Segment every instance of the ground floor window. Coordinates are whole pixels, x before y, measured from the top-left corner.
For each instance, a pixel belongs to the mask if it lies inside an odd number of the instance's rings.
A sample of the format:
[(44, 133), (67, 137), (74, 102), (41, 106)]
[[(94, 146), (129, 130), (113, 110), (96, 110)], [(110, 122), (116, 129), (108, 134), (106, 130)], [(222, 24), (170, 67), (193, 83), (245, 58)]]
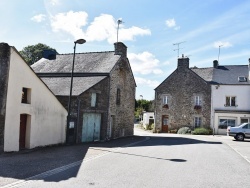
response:
[(194, 120), (194, 126), (195, 128), (200, 127), (201, 127), (201, 117), (195, 117)]
[(233, 119), (220, 118), (219, 120), (219, 124), (218, 128), (221, 129), (227, 129), (228, 126), (235, 127), (236, 123), (236, 121), (237, 120)]

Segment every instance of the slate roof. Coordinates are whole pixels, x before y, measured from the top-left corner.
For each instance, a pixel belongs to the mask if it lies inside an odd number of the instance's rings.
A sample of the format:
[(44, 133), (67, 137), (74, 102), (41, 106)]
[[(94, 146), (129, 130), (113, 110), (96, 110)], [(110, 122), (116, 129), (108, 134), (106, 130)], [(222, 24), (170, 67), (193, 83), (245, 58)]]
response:
[[(216, 84), (233, 85), (249, 85), (250, 83), (249, 79), (248, 78), (248, 66), (246, 65), (228, 65), (226, 66), (218, 66), (218, 68), (192, 68), (191, 70), (197, 74), (202, 78), (208, 82), (212, 84)], [(242, 76), (247, 78), (247, 81), (245, 82), (239, 82), (238, 79), (239, 76)]]
[[(110, 72), (120, 57), (120, 55), (115, 55), (114, 51), (109, 51), (111, 52), (102, 52), (80, 53), (76, 53), (75, 56), (75, 61), (74, 72)], [(36, 73), (41, 72), (71, 72), (72, 68), (73, 58), (73, 54), (60, 54), (62, 55), (57, 55), (55, 60), (51, 60), (45, 59), (43, 58), (31, 66), (32, 68)]]
[[(110, 51), (108, 52), (101, 52), (79, 53), (75, 53), (75, 58), (74, 73), (110, 73), (112, 69), (120, 58), (120, 55), (115, 55), (115, 51)], [(55, 60), (50, 60), (43, 58), (31, 66), (33, 70), (37, 73), (71, 73), (73, 60), (73, 54), (61, 54), (57, 55)], [(62, 96), (69, 96), (70, 87), (70, 83), (71, 77), (55, 77), (40, 77), (43, 81), (50, 89), (55, 95)], [(77, 96), (101, 81), (108, 76), (94, 76), (96, 77), (90, 76), (92, 77), (74, 77), (73, 81), (72, 94), (73, 96)]]
[[(41, 78), (43, 82), (47, 85), (54, 94), (54, 95), (59, 96), (69, 96), (70, 92), (70, 86), (71, 78), (69, 77), (62, 77), (60, 78), (55, 77), (51, 78)], [(104, 76), (100, 76), (102, 77), (77, 77), (73, 78), (72, 96), (77, 96), (79, 95), (96, 84), (98, 83), (105, 78), (107, 78)]]

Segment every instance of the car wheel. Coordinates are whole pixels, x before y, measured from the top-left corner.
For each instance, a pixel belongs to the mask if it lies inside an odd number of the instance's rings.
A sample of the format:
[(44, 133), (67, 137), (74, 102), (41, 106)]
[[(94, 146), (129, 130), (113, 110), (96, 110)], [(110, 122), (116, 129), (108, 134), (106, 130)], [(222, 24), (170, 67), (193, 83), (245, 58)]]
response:
[(237, 134), (236, 136), (236, 140), (243, 141), (244, 141), (244, 135), (242, 134)]

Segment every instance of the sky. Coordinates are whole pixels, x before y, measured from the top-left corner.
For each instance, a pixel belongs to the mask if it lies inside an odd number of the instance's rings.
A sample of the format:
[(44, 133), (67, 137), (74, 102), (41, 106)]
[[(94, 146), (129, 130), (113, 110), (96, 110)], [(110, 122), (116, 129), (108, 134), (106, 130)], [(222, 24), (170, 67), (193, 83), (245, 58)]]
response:
[(29, 45), (34, 45), (38, 43), (42, 43), (56, 49), (60, 54), (69, 53), (73, 53), (74, 41), (81, 38), (86, 39), (86, 44), (76, 46), (76, 53), (90, 52), (109, 51), (114, 51), (114, 44), (117, 40), (117, 20), (123, 21), (119, 26), (118, 40), (124, 43), (128, 48), (128, 56), (133, 73), (137, 84), (136, 93), (136, 99), (154, 100), (154, 89), (170, 75), (177, 67), (177, 59), (183, 55), (189, 57), (190, 67), (195, 66), (199, 68), (209, 67), (213, 67), (213, 60), (219, 60), (219, 65), (248, 65), (250, 56), (250, 0), (244, 0), (134, 0), (34, 0), (0, 0), (0, 42), (5, 42), (14, 47), (19, 51)]

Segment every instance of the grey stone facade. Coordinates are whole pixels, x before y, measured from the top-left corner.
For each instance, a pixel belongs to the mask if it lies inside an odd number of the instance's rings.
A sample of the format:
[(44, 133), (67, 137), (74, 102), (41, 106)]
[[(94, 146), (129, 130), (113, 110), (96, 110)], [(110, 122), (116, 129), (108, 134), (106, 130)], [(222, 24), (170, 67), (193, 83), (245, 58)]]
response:
[[(109, 123), (110, 121), (111, 115), (114, 119), (114, 128), (112, 131), (113, 138), (125, 136), (129, 136), (133, 135), (134, 118), (135, 96), (135, 87), (136, 87), (134, 78), (130, 66), (129, 62), (127, 58), (127, 54), (122, 56), (122, 57), (115, 66), (111, 72), (110, 95), (110, 110)], [(119, 46), (121, 46), (121, 51), (125, 54), (127, 50), (126, 51), (126, 46), (119, 42)], [(120, 91), (120, 104), (116, 104), (117, 96), (117, 92), (118, 88)]]
[[(194, 72), (189, 68), (189, 59), (184, 57), (178, 59), (178, 65), (176, 70), (165, 80), (155, 89), (155, 112), (156, 114), (155, 119), (156, 129), (162, 130), (162, 120), (163, 116), (168, 116), (168, 130), (177, 129), (184, 126), (188, 126), (194, 128), (195, 122), (195, 117), (201, 118), (201, 127), (210, 127), (211, 101), (211, 88), (210, 84), (203, 79)], [(195, 96), (199, 96), (200, 102), (200, 109), (195, 109)], [(163, 107), (163, 97), (167, 95), (168, 101), (168, 107)]]
[(6, 110), (6, 101), (7, 95), (8, 77), (9, 68), (10, 54), (10, 48), (8, 44), (4, 43), (0, 43), (0, 89), (1, 87), (0, 94), (0, 146), (3, 145), (4, 135), (5, 116)]
[[(127, 48), (123, 43), (119, 42), (114, 44), (115, 50), (108, 52), (93, 52), (76, 54), (75, 69), (74, 73), (75, 75), (73, 83), (73, 94), (71, 102), (71, 114), (77, 121), (77, 130), (75, 130), (77, 137), (77, 142), (81, 142), (84, 128), (83, 122), (83, 115), (89, 113), (101, 114), (100, 140), (111, 139), (120, 137), (133, 135), (134, 119), (135, 93), (135, 88), (136, 86), (133, 74), (127, 56)], [(69, 93), (69, 87), (70, 83), (67, 74), (71, 70), (67, 63), (72, 61), (73, 56), (70, 54), (63, 54), (58, 56), (55, 60), (49, 60), (39, 63), (35, 63), (32, 67), (37, 74), (40, 75), (42, 79), (57, 97), (66, 109), (68, 109)], [(91, 93), (97, 93), (96, 107), (91, 107)], [(43, 78), (42, 72), (50, 73), (50, 77), (48, 76)], [(59, 73), (65, 73), (63, 77), (54, 76)]]

